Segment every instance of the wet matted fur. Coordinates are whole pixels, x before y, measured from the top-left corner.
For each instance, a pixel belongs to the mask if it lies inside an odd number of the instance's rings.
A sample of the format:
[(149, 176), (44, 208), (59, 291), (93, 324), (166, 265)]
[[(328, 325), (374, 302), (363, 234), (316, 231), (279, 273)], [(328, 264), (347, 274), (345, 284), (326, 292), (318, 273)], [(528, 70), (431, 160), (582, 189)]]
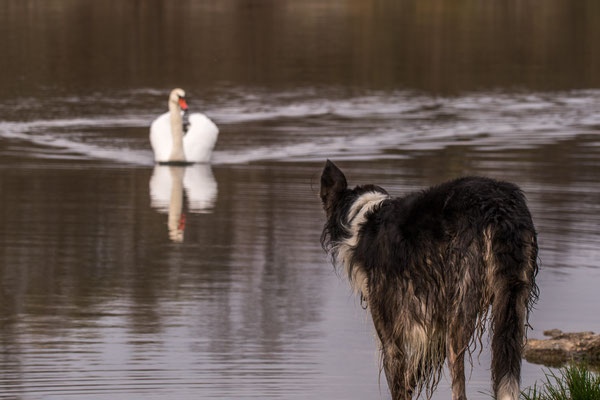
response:
[(322, 173), (320, 195), (327, 217), (321, 240), (324, 248), (332, 255), (334, 263), (342, 265), (355, 291), (361, 295), (370, 310), (380, 344), (383, 367), (393, 399), (410, 399), (423, 393), (430, 397), (439, 380), (444, 361), (448, 359), (454, 400), (465, 399), (464, 355), (470, 351), (476, 337), (481, 339), (490, 307), (493, 391), (498, 400), (517, 400), (519, 392), (522, 348), (529, 311), (537, 296), (535, 278), (538, 269), (536, 232), (523, 193), (515, 184), (479, 177), (465, 177), (399, 198), (391, 198), (385, 190), (375, 185), (365, 185), (349, 189), (343, 172), (328, 160)]

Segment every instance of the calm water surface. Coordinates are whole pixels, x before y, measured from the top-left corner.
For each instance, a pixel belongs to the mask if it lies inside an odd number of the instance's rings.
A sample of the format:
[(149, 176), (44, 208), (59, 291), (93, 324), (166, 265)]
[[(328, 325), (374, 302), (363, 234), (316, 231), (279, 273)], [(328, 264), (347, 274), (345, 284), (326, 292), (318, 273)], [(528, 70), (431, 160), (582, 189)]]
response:
[[(598, 315), (600, 270), (600, 60), (591, 43), (600, 41), (600, 13), (596, 2), (549, 2), (547, 8), (533, 15), (534, 1), (500, 8), (465, 0), (451, 11), (430, 0), (368, 7), (361, 1), (299, 3), (270, 1), (149, 3), (54, 1), (8, 1), (0, 7), (1, 50), (0, 101), (0, 399), (285, 398), (345, 399), (390, 398), (383, 377), (379, 378), (376, 344), (369, 318), (342, 279), (338, 277), (318, 244), (323, 217), (317, 196), (320, 170), (326, 157), (338, 161), (352, 184), (378, 183), (396, 196), (469, 173), (515, 181), (525, 190), (539, 232), (541, 269), (538, 280), (542, 295), (531, 319), (531, 337), (541, 338), (543, 329), (600, 330)], [(192, 109), (204, 111), (222, 128), (212, 165), (175, 168), (153, 166), (147, 128), (154, 117), (165, 110), (169, 88), (176, 85), (187, 88)], [(487, 347), (474, 364), (468, 388), (471, 399), (489, 399), (489, 351)], [(523, 381), (526, 386), (543, 377), (541, 366), (524, 362)], [(449, 381), (443, 379), (434, 399), (449, 398)]]

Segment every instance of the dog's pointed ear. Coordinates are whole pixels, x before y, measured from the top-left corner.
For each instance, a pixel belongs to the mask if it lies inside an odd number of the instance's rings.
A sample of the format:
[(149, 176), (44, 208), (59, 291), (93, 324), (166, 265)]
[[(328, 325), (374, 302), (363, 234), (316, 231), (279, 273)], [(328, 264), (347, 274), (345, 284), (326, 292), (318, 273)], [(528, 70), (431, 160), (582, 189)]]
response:
[(331, 161), (328, 159), (321, 175), (321, 181), (320, 196), (324, 206), (328, 209), (331, 204), (343, 191), (347, 189), (347, 182), (345, 177), (341, 170)]

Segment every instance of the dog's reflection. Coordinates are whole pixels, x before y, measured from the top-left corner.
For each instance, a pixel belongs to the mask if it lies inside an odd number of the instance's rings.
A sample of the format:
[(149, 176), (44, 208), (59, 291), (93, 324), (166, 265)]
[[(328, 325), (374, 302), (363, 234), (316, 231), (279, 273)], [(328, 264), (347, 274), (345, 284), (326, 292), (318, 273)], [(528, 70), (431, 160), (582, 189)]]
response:
[(166, 166), (156, 165), (149, 183), (150, 188), (151, 206), (160, 212), (168, 213), (168, 226), (170, 239), (175, 242), (182, 242), (184, 238), (185, 223), (184, 202), (187, 198), (187, 208), (190, 213), (209, 213), (214, 206), (217, 195), (217, 184), (212, 172), (210, 165), (202, 164), (197, 164), (190, 166)]

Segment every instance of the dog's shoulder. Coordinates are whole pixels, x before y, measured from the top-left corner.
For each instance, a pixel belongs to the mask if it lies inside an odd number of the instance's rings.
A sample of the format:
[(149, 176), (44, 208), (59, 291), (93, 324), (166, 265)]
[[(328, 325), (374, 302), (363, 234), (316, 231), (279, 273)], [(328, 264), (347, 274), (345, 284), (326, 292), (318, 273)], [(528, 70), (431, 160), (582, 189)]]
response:
[(483, 202), (500, 201), (510, 198), (520, 198), (523, 196), (520, 188), (515, 184), (508, 182), (480, 176), (467, 176), (448, 181), (424, 190), (422, 193), (423, 200), (431, 204), (443, 205), (444, 208), (450, 205), (461, 205), (465, 207), (471, 207)]
[(439, 231), (446, 224), (458, 220), (465, 221), (469, 218), (479, 219), (493, 210), (505, 208), (523, 209), (523, 195), (519, 187), (511, 183), (490, 178), (477, 176), (468, 176), (451, 180), (404, 196), (391, 199), (382, 205), (378, 217), (379, 221), (385, 221), (400, 225), (404, 230)]

